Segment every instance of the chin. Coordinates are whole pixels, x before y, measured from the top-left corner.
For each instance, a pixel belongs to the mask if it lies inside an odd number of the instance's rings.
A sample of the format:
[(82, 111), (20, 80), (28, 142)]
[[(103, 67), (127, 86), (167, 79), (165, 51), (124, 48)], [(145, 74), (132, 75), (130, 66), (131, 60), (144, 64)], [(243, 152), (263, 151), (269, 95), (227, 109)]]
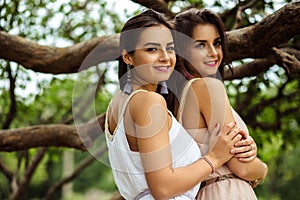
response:
[(158, 78), (161, 79), (157, 82), (167, 81), (170, 77), (170, 75), (166, 76), (162, 76)]
[(207, 71), (206, 76), (212, 76), (216, 74), (218, 70), (214, 70), (216, 69)]

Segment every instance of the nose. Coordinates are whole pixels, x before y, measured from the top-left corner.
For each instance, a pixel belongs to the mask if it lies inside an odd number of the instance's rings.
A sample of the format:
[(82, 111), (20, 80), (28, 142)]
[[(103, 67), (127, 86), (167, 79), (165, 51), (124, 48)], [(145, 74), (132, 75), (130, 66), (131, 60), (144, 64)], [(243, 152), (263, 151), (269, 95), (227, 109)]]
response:
[(217, 56), (217, 52), (215, 47), (214, 46), (210, 46), (208, 49), (208, 55), (211, 57)]
[(163, 49), (161, 49), (160, 54), (159, 61), (164, 62), (171, 60), (170, 59), (169, 55), (167, 51)]

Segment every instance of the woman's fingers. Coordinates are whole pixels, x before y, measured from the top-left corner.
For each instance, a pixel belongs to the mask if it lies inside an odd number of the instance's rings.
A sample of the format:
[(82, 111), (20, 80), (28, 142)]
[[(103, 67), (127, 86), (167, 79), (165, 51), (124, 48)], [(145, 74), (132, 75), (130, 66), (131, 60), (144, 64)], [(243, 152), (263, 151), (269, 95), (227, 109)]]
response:
[[(222, 134), (226, 135), (230, 134), (232, 130), (236, 127), (236, 122), (234, 121), (227, 124), (227, 125), (222, 128), (221, 133)], [(219, 124), (217, 123), (213, 130), (213, 132), (217, 130), (217, 128), (219, 133)]]
[(240, 129), (236, 127), (235, 127), (232, 129), (231, 130), (227, 136), (233, 141), (235, 141), (235, 142), (234, 144), (241, 140), (243, 136), (243, 135), (239, 133), (240, 131)]
[(251, 138), (253, 137), (248, 136), (246, 139), (239, 141), (235, 144), (235, 149), (234, 147), (231, 151), (232, 154), (234, 154), (234, 157), (238, 158), (241, 162), (249, 162), (255, 159), (255, 158), (257, 154), (257, 147), (255, 141)]
[[(239, 153), (234, 153), (234, 157), (238, 158), (241, 162), (249, 162), (255, 159), (256, 155), (256, 153), (253, 149), (254, 148), (250, 149), (250, 150)], [(249, 146), (245, 146), (244, 149), (249, 149)], [(233, 150), (238, 151), (237, 148), (234, 148)], [(230, 152), (233, 153), (232, 151)]]
[(214, 136), (218, 135), (219, 131), (220, 131), (220, 127), (219, 123), (216, 123), (216, 124), (211, 132), (212, 135)]

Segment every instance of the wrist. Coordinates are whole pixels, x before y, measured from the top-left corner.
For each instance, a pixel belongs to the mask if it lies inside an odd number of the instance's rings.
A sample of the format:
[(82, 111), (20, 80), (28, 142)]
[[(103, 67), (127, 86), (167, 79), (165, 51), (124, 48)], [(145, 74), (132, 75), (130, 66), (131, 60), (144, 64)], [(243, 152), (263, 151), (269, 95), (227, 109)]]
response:
[(258, 179), (251, 181), (248, 182), (252, 185), (252, 188), (253, 186), (256, 187), (258, 185), (263, 184), (264, 181), (266, 177), (268, 172), (268, 168), (266, 163), (262, 163), (264, 167), (264, 172), (262, 177)]
[(215, 168), (216, 169), (222, 166), (226, 161), (223, 162), (223, 159), (221, 159), (216, 156), (215, 155), (213, 152), (210, 152), (204, 156), (208, 159), (209, 159)]
[(212, 172), (211, 171), (212, 175), (216, 170), (216, 169), (215, 165), (216, 167), (215, 163), (211, 157), (208, 156), (210, 155), (207, 155), (202, 157), (199, 159), (203, 159), (210, 167)]

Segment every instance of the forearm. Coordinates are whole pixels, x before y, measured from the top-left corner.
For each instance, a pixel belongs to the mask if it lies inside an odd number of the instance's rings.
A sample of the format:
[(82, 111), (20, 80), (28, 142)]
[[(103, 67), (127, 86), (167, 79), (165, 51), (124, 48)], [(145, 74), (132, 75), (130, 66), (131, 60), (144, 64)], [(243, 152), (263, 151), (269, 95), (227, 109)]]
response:
[(264, 178), (267, 172), (267, 167), (265, 163), (263, 163), (260, 159), (256, 158), (253, 161), (246, 163), (240, 161), (236, 158), (233, 158), (227, 162), (227, 165), (229, 168), (234, 174), (242, 179), (249, 181), (252, 181)]
[[(202, 181), (209, 175), (212, 173), (212, 168), (205, 160), (201, 159), (188, 166), (174, 169), (170, 167), (160, 170), (154, 172), (146, 173), (147, 182), (151, 193), (155, 199), (168, 199), (175, 196), (180, 195), (188, 191), (194, 187)], [(212, 158), (208, 158), (211, 159), (213, 163), (214, 161)]]

